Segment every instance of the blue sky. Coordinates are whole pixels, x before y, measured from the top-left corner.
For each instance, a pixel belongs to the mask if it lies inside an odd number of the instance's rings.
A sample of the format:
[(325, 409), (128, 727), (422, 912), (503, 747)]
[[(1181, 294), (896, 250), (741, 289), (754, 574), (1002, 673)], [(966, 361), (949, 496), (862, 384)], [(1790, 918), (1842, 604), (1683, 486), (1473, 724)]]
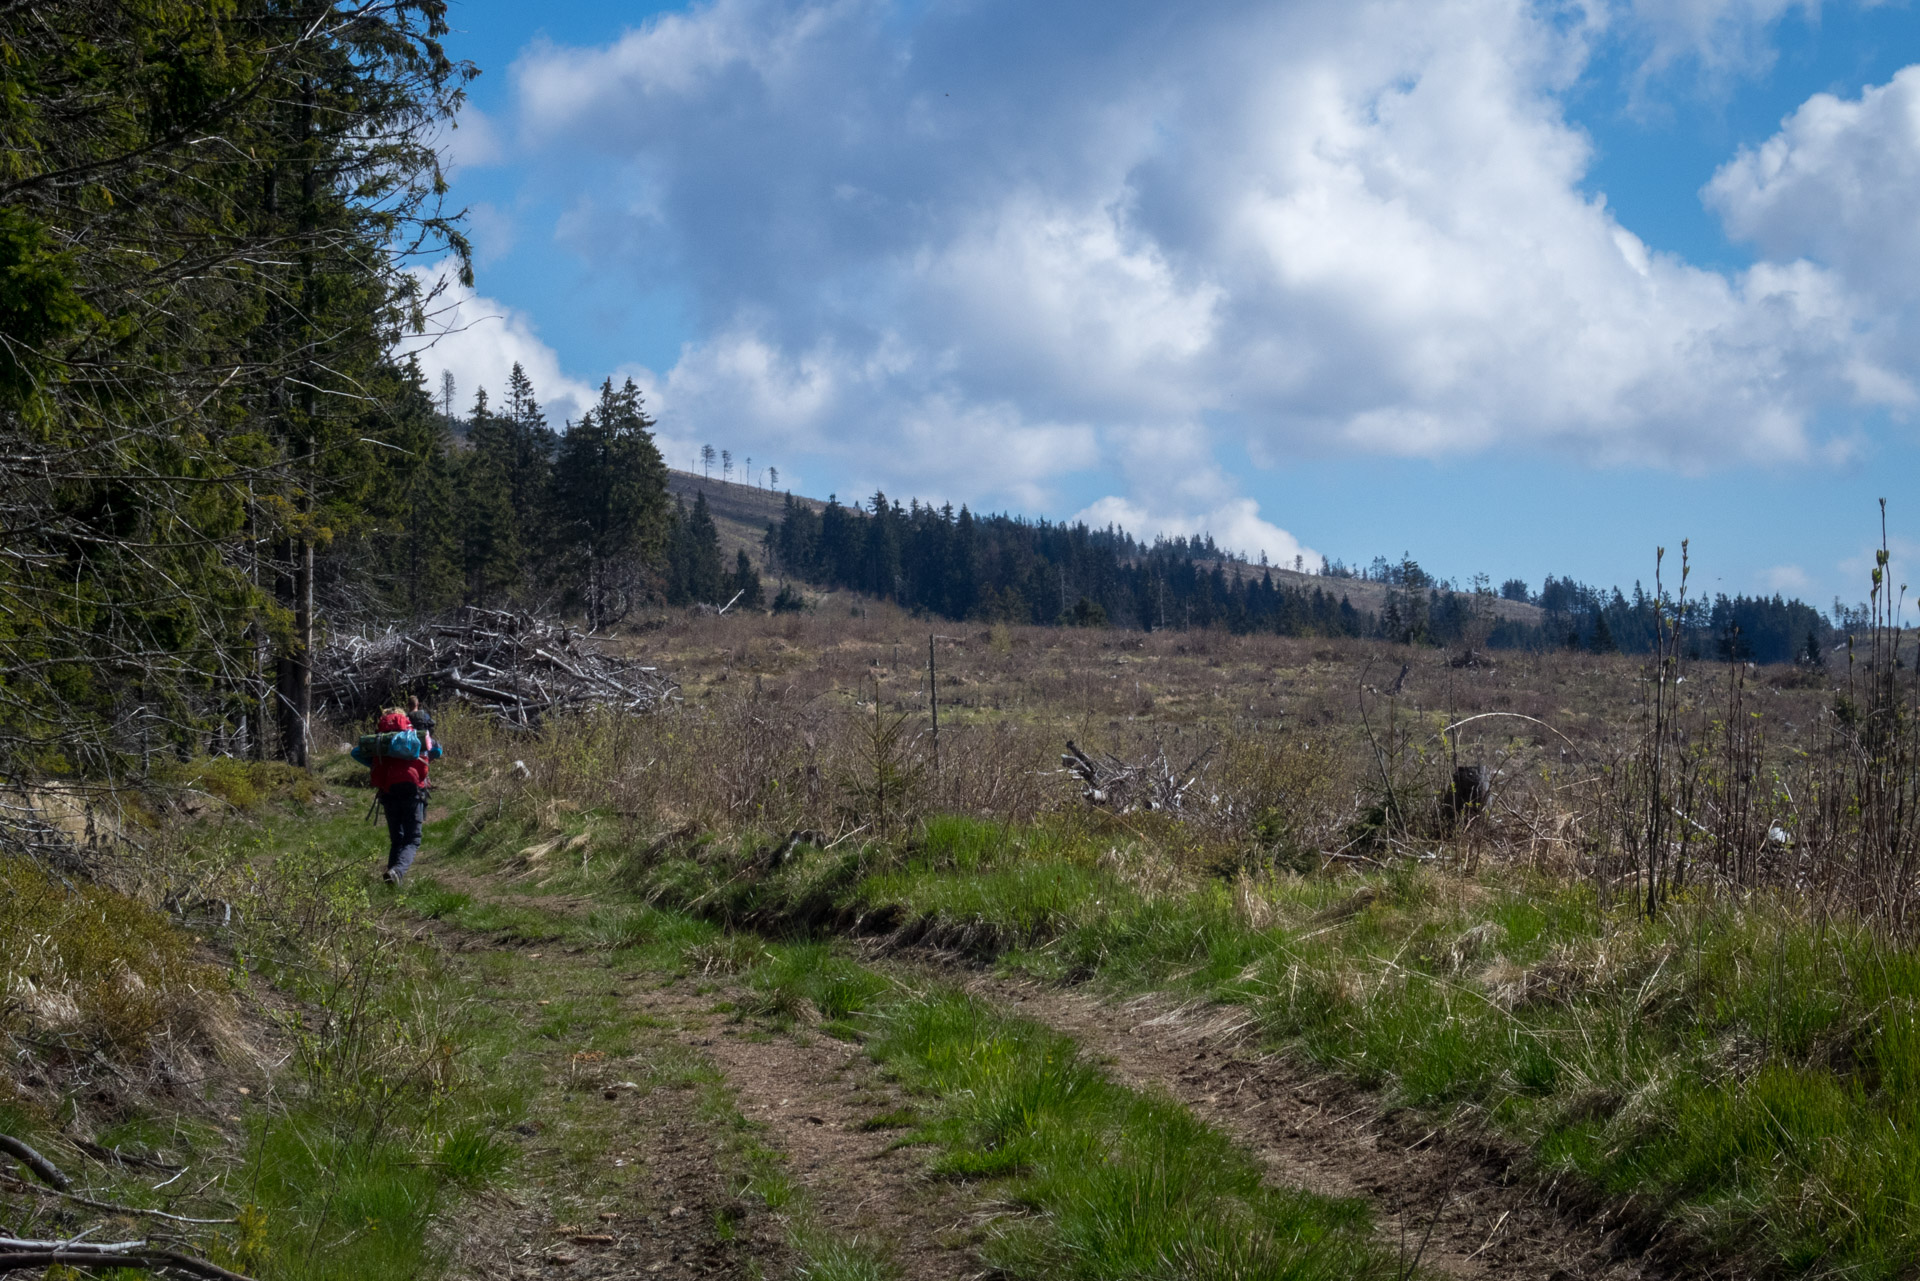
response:
[(1192, 6), (1083, 0), (714, 0), (688, 5), (454, 0), (452, 50), (483, 68), (448, 154), (477, 248), (476, 293), (447, 295), (454, 326), (422, 360), (497, 395), (511, 360), (523, 361), (556, 419), (578, 412), (602, 377), (633, 377), (647, 392), (670, 463), (709, 442), (813, 495), (887, 493), (1216, 537), (1277, 559), (1412, 554), (1443, 576), (1573, 576), (1608, 585), (1650, 576), (1654, 546), (1691, 537), (1698, 580), (1709, 589), (1859, 599), (1885, 496), (1898, 558), (1920, 551), (1920, 312), (1920, 16), (1910, 4), (1771, 0), (1217, 0)]

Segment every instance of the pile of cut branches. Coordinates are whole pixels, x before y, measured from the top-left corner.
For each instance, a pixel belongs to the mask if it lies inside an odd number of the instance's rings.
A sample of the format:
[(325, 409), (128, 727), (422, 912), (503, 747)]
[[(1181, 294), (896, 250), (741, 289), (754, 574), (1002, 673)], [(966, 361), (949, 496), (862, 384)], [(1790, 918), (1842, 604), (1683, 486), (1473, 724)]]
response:
[(606, 654), (590, 637), (560, 622), (527, 614), (467, 607), (454, 620), (408, 629), (340, 637), (323, 646), (314, 658), (315, 711), (338, 721), (358, 721), (412, 694), (450, 696), (474, 704), (512, 728), (531, 728), (552, 711), (597, 706), (642, 714), (678, 697), (678, 685), (653, 667)]

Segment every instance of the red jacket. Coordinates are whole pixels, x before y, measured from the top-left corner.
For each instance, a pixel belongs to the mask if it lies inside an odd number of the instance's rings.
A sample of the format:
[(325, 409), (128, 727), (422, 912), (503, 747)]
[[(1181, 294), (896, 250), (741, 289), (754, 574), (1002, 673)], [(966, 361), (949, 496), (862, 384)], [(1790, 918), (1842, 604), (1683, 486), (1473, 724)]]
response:
[[(418, 787), (426, 787), (430, 767), (425, 750), (432, 743), (426, 731), (419, 731), (423, 742), (423, 753), (418, 757), (410, 760), (393, 757), (381, 757), (376, 759), (371, 769), (372, 786), (383, 794), (396, 783), (410, 781)], [(395, 712), (382, 715), (375, 732), (384, 733), (410, 730), (413, 725), (404, 713)]]

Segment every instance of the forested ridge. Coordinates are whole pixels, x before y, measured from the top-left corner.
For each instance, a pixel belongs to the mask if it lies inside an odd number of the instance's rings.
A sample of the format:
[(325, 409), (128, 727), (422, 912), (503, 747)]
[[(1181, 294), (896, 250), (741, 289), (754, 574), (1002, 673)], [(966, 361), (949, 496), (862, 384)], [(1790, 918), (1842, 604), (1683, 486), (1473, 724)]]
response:
[[(1046, 625), (1109, 625), (1149, 630), (1217, 627), (1294, 636), (1371, 637), (1410, 644), (1506, 648), (1564, 647), (1602, 652), (1651, 652), (1656, 642), (1655, 597), (1637, 583), (1631, 596), (1549, 576), (1538, 594), (1512, 579), (1497, 594), (1484, 576), (1464, 590), (1427, 572), (1409, 555), (1393, 563), (1382, 558), (1360, 573), (1324, 560), (1315, 576), (1285, 575), (1277, 582), (1272, 567), (1228, 555), (1207, 535), (1140, 540), (1125, 530), (1027, 519), (893, 501), (878, 492), (863, 505), (830, 501), (822, 512), (790, 499), (765, 541), (775, 567), (810, 583), (862, 591), (932, 615)], [(1821, 661), (1835, 630), (1820, 612), (1795, 599), (1719, 595), (1686, 601), (1682, 615), (1692, 653), (1760, 662)], [(1384, 584), (1383, 605), (1371, 611), (1355, 606), (1348, 586), (1357, 579)], [(1497, 597), (1538, 606), (1539, 621), (1531, 624), (1498, 615)]]

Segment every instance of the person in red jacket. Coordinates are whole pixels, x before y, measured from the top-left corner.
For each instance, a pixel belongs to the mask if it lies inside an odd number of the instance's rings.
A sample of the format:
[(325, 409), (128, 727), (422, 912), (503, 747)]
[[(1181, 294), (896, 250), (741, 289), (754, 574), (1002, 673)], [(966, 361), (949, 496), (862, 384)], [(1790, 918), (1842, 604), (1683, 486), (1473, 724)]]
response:
[[(429, 794), (429, 754), (432, 749), (431, 734), (421, 729), (422, 751), (418, 757), (411, 759), (383, 756), (375, 759), (371, 768), (371, 782), (385, 811), (390, 839), (390, 851), (384, 879), (391, 884), (399, 885), (419, 851)], [(414, 729), (406, 712), (390, 711), (382, 715), (376, 728), (380, 734)]]

